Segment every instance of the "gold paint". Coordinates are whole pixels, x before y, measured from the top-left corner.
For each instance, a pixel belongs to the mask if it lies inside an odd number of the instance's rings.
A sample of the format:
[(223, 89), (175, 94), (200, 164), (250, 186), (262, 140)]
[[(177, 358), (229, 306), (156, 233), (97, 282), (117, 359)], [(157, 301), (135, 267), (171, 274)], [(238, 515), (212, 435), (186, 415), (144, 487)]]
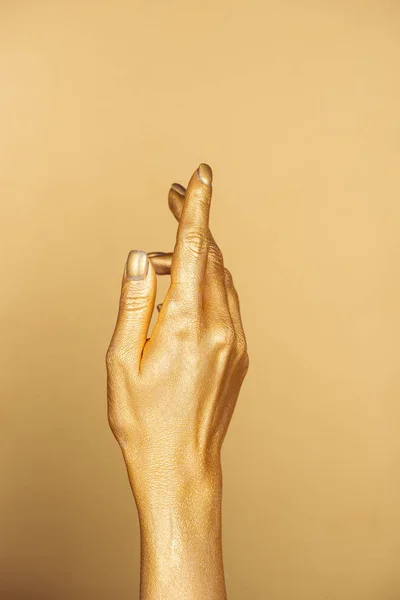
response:
[(147, 255), (145, 252), (138, 250), (132, 250), (128, 256), (126, 267), (126, 274), (129, 279), (136, 280), (140, 280), (146, 277), (148, 270), (149, 263)]
[(157, 252), (153, 252), (148, 254), (149, 259), (150, 259), (157, 274), (160, 275), (170, 274), (170, 270), (172, 259), (172, 252), (166, 253)]
[[(2, 291), (0, 300), (2, 350), (1, 389), (1, 600), (125, 600), (138, 597), (137, 530), (115, 460), (102, 419), (102, 367), (99, 363), (117, 304), (115, 273), (131, 248), (173, 250), (174, 224), (163, 201), (173, 180), (187, 185), (188, 156), (212, 157), (214, 188), (211, 227), (237, 280), (252, 362), (223, 451), (225, 548), (228, 594), (231, 600), (321, 600), (328, 595), (337, 600), (400, 600), (400, 489), (398, 476), (400, 401), (399, 153), (400, 93), (400, 2), (204, 2), (50, 1), (0, 2), (0, 107)], [(62, 574), (72, 573), (67, 591)]]
[(187, 192), (186, 191), (184, 187), (178, 183), (173, 183), (171, 187), (173, 189), (180, 194), (183, 195)]
[(206, 163), (201, 163), (198, 168), (198, 176), (202, 182), (209, 186), (211, 186), (213, 177), (212, 171), (209, 165), (205, 164)]
[[(127, 273), (135, 277), (123, 277), (119, 316), (107, 354), (109, 423), (123, 452), (139, 515), (142, 545), (141, 582), (141, 600), (168, 598), (191, 600), (226, 598), (222, 558), (221, 519), (222, 478), (220, 452), (248, 366), (248, 357), (237, 295), (229, 272), (225, 269), (221, 252), (209, 230), (212, 172), (208, 165), (202, 164), (192, 176), (186, 189), (174, 183), (169, 192), (169, 206), (179, 222), (174, 252), (154, 252), (129, 255)], [(147, 334), (154, 306), (157, 274), (171, 274), (171, 283), (150, 338)], [(138, 278), (144, 271), (145, 257), (148, 263), (148, 276), (139, 282)]]

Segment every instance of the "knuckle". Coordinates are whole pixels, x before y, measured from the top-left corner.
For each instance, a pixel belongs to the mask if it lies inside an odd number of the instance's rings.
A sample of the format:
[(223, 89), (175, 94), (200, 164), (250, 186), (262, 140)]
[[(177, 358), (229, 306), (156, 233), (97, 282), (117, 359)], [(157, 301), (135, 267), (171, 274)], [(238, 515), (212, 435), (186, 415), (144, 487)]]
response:
[(115, 436), (120, 429), (120, 427), (114, 411), (109, 409), (107, 415), (109, 427), (114, 434)]
[(233, 281), (233, 277), (230, 271), (225, 267), (224, 269), (225, 275), (225, 279), (227, 287), (229, 287), (233, 293), (237, 293), (236, 292)]
[(126, 436), (126, 432), (129, 431), (130, 424), (130, 420), (128, 416), (126, 411), (117, 410), (115, 406), (109, 407), (107, 415), (108, 423), (111, 430), (118, 442), (120, 443), (124, 441)]
[(149, 302), (149, 295), (147, 292), (139, 293), (132, 293), (134, 292), (126, 289), (121, 296), (121, 303), (123, 308), (128, 312), (135, 312), (144, 310), (148, 306)]
[(244, 358), (247, 354), (247, 342), (243, 334), (239, 334), (237, 337), (237, 340), (238, 354), (240, 358)]
[(191, 252), (197, 256), (205, 255), (208, 251), (208, 239), (203, 231), (194, 229), (190, 229), (185, 233), (183, 241), (184, 246)]
[(129, 367), (129, 361), (127, 352), (125, 352), (120, 348), (115, 346), (111, 346), (108, 350), (106, 354), (106, 364), (108, 371), (112, 372), (118, 369), (125, 369)]
[(208, 253), (209, 257), (216, 263), (220, 265), (223, 265), (223, 256), (220, 249), (219, 248), (214, 242), (209, 243)]
[(247, 343), (245, 336), (243, 332), (239, 332), (237, 335), (237, 342), (236, 351), (238, 364), (242, 371), (246, 374), (249, 366), (249, 359)]
[(225, 274), (225, 279), (226, 277), (227, 282), (232, 284), (233, 282), (233, 278), (231, 273), (225, 266), (224, 270)]
[(213, 329), (211, 334), (214, 346), (219, 349), (231, 349), (235, 342), (236, 336), (234, 329), (230, 324), (223, 325)]
[(112, 346), (111, 346), (107, 349), (105, 360), (106, 358), (106, 365), (108, 370), (112, 370), (116, 365), (117, 359), (117, 354), (116, 349)]
[(247, 350), (242, 357), (241, 362), (242, 360), (242, 366), (244, 373), (248, 373), (247, 372), (249, 368), (249, 356), (247, 352)]
[(237, 338), (237, 354), (239, 363), (246, 374), (249, 366), (249, 359), (247, 341), (245, 335), (243, 331), (239, 331)]

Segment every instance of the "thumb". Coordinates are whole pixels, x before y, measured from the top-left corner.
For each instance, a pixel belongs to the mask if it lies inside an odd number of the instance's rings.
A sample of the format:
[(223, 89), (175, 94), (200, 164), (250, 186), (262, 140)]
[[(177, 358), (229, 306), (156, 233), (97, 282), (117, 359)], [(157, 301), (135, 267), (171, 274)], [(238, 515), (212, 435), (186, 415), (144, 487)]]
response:
[(119, 310), (117, 321), (112, 339), (107, 354), (108, 363), (122, 364), (137, 372), (140, 370), (140, 363), (143, 349), (147, 339), (147, 334), (153, 311), (156, 293), (157, 280), (154, 268), (145, 252), (138, 250), (133, 250), (129, 253), (125, 268), (122, 283)]

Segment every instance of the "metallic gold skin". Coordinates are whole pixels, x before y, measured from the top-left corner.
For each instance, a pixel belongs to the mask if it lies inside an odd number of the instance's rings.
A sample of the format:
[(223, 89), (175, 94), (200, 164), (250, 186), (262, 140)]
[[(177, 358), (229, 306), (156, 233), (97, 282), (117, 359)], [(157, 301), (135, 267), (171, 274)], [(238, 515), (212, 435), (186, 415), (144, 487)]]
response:
[(170, 271), (172, 259), (172, 252), (168, 253), (160, 252), (152, 252), (147, 255), (151, 261), (158, 275), (170, 274)]
[(173, 183), (171, 187), (180, 194), (183, 195), (185, 195), (186, 191), (186, 189), (178, 183)]
[(136, 280), (141, 280), (146, 276), (148, 271), (149, 261), (147, 254), (145, 252), (137, 250), (132, 250), (128, 256), (126, 267), (126, 275), (129, 279)]
[(212, 171), (208, 164), (202, 163), (201, 163), (198, 168), (198, 175), (201, 181), (206, 184), (206, 185), (211, 186), (212, 180)]
[[(154, 252), (147, 255), (148, 269), (143, 277), (145, 261), (142, 254), (130, 253), (123, 277), (117, 322), (107, 353), (108, 418), (110, 426), (122, 450), (138, 511), (141, 533), (141, 600), (226, 600), (221, 541), (221, 500), (222, 496), (221, 449), (249, 363), (245, 336), (240, 315), (239, 300), (230, 274), (224, 266), (223, 257), (209, 229), (209, 217), (212, 189), (212, 170), (204, 162), (192, 176), (186, 189), (176, 183), (170, 188), (168, 200), (170, 208), (179, 222), (176, 241), (173, 253)], [(151, 335), (147, 337), (156, 297), (157, 273), (171, 274), (171, 282)]]

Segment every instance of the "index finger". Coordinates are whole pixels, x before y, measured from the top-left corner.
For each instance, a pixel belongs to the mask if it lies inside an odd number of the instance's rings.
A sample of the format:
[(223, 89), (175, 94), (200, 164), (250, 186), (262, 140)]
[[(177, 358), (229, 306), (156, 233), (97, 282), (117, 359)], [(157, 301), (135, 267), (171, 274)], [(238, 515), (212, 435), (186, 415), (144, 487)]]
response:
[(171, 268), (171, 285), (180, 288), (182, 294), (188, 297), (193, 301), (201, 302), (203, 283), (207, 262), (209, 238), (208, 232), (209, 228), (209, 217), (212, 192), (212, 171), (209, 165), (201, 163), (199, 167), (193, 174), (188, 185), (183, 209), (177, 232), (177, 238)]

